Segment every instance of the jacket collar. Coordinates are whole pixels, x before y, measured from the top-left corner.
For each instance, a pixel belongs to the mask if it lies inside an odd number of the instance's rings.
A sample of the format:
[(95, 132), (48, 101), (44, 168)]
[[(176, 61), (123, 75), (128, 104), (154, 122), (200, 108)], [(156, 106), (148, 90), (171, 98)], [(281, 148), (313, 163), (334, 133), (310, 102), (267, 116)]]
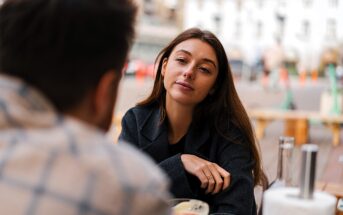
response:
[[(162, 141), (168, 143), (168, 129), (167, 120), (164, 120), (161, 124), (160, 119), (160, 111), (159, 107), (155, 107), (147, 114), (140, 128), (140, 133), (145, 137), (152, 143), (158, 142)], [(199, 149), (203, 145), (204, 145), (209, 138), (210, 137), (209, 126), (206, 124), (195, 130), (195, 126), (191, 124), (189, 131), (186, 137), (186, 151), (190, 150), (191, 151)], [(168, 144), (163, 144), (166, 146)]]
[(167, 131), (168, 129), (167, 122), (165, 119), (161, 124), (160, 119), (160, 111), (159, 107), (154, 107), (146, 116), (142, 124), (139, 129), (140, 129), (140, 133), (150, 141), (152, 142), (157, 140), (156, 139), (163, 133), (168, 133)]

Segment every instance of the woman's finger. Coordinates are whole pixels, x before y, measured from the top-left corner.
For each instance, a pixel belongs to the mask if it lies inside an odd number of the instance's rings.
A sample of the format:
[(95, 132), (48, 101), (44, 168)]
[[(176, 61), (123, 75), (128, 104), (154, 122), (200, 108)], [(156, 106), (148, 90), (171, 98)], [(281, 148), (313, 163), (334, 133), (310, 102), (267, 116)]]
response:
[(215, 183), (214, 190), (213, 188), (212, 194), (215, 194), (221, 191), (223, 186), (223, 179), (219, 172), (218, 171), (217, 167), (216, 169), (216, 164), (212, 163), (209, 166), (209, 168), (214, 179)]
[(230, 173), (218, 165), (216, 163), (215, 166), (221, 176), (223, 180), (223, 183), (222, 190), (224, 190), (229, 187), (231, 178)]
[(182, 154), (181, 156), (181, 160), (184, 167), (187, 172), (195, 176), (200, 180), (201, 184), (201, 188), (205, 189), (208, 185), (208, 179), (205, 174), (203, 170), (204, 165), (205, 167), (205, 162), (201, 159), (194, 155), (186, 154)]
[(200, 172), (196, 173), (196, 178), (197, 176), (201, 183), (201, 188), (205, 189), (206, 187), (207, 189), (209, 181), (207, 176), (206, 175), (203, 171), (198, 171)]
[(212, 193), (215, 187), (215, 180), (212, 174), (210, 173), (211, 174), (207, 175), (208, 179), (208, 185), (205, 193), (208, 194), (208, 193)]
[(214, 188), (214, 181), (211, 171), (208, 166), (207, 161), (205, 161), (207, 162), (202, 165), (202, 171), (206, 178), (207, 182), (206, 186), (202, 188), (207, 188), (206, 193), (208, 192), (212, 192), (212, 191)]
[(194, 155), (186, 154), (181, 154), (181, 160), (186, 171), (191, 174), (195, 176), (200, 180), (201, 184), (201, 188), (206, 189), (205, 193), (211, 193), (215, 194), (229, 187), (230, 181), (230, 174), (226, 170), (222, 168), (218, 165), (210, 162), (204, 159), (198, 157)]

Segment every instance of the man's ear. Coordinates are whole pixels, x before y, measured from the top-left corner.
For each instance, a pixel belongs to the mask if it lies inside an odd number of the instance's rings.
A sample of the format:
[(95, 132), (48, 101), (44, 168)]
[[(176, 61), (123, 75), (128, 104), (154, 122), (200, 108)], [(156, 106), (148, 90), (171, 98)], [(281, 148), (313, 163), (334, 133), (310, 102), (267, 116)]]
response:
[(165, 76), (166, 67), (168, 62), (168, 58), (164, 58), (162, 63), (161, 74), (163, 76)]
[[(117, 95), (118, 87), (120, 79), (120, 74), (117, 74), (114, 70), (110, 70), (104, 74), (100, 79), (96, 88), (94, 92), (93, 103), (93, 111), (92, 111), (94, 115), (95, 123), (103, 127), (104, 122), (105, 122), (112, 119), (112, 114), (114, 110), (115, 103)], [(111, 119), (106, 119), (109, 118)]]

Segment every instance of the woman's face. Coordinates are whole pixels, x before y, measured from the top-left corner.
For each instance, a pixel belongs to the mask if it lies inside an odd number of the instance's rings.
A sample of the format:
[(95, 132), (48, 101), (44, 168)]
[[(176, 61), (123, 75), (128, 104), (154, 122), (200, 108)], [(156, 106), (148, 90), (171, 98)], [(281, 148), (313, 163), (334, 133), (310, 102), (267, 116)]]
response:
[(194, 107), (203, 100), (204, 100), (207, 95), (213, 91), (215, 81), (218, 75), (218, 62), (213, 48), (208, 44), (198, 39), (189, 39), (178, 44), (173, 50), (168, 59), (164, 59), (162, 67), (162, 74), (164, 78), (164, 86), (166, 90), (166, 96), (167, 102), (174, 101), (184, 105), (189, 105)]

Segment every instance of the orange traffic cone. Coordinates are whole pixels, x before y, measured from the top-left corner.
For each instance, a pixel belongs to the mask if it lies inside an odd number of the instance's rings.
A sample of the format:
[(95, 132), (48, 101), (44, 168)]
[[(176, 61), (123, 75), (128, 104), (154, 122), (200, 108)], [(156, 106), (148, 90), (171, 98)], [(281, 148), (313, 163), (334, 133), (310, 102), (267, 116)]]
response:
[(146, 74), (146, 66), (143, 62), (139, 62), (139, 64), (137, 61), (137, 69), (135, 75), (136, 81), (138, 85), (142, 85), (144, 83), (144, 79)]
[(304, 71), (300, 71), (299, 74), (299, 80), (300, 86), (305, 86), (306, 82), (306, 70), (302, 70)]
[(314, 69), (313, 69), (311, 73), (312, 82), (315, 83), (317, 83), (318, 79), (318, 70)]

